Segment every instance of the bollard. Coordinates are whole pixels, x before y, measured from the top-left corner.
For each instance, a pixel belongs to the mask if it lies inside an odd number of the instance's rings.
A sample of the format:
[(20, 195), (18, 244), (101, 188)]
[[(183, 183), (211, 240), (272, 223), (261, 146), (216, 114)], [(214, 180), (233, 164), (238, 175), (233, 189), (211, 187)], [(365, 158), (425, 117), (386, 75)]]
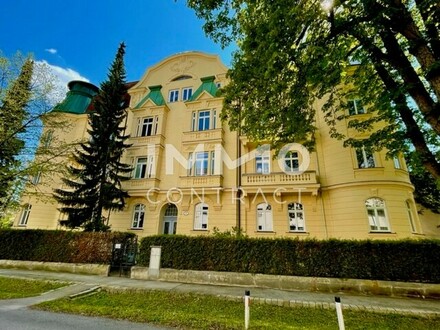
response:
[(248, 329), (249, 326), (250, 316), (249, 306), (250, 302), (250, 291), (248, 290), (246, 290), (245, 293), (244, 301), (245, 305), (245, 329)]
[(340, 297), (335, 297), (335, 301), (337, 316), (338, 320), (339, 330), (345, 330), (344, 320), (343, 317), (342, 310), (341, 306)]

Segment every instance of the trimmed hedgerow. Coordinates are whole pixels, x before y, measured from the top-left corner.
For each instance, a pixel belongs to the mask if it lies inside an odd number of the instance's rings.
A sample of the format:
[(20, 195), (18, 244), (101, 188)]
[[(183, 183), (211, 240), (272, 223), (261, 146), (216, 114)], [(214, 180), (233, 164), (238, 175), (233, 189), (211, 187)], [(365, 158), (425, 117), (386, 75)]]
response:
[(440, 283), (440, 240), (399, 240), (395, 241), (375, 240), (317, 240), (311, 239), (305, 240), (281, 238), (277, 239), (262, 239), (243, 237), (212, 237), (202, 236), (194, 237), (175, 235), (160, 235), (141, 238), (138, 264), (142, 266), (149, 266), (150, 246), (162, 246), (161, 259), (161, 267), (178, 269), (240, 272), (300, 276), (346, 278)]
[(0, 259), (36, 261), (76, 263), (88, 263), (107, 264), (111, 262), (112, 247), (113, 241), (136, 236), (131, 233), (110, 232), (102, 233), (62, 231), (58, 230), (25, 230), (5, 229), (0, 231)]

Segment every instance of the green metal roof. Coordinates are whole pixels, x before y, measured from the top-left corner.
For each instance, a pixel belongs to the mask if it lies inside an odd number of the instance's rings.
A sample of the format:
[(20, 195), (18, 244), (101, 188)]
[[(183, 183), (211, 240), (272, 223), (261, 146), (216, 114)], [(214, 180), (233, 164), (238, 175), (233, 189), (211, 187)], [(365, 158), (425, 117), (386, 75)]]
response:
[(89, 106), (93, 98), (98, 92), (99, 88), (94, 85), (87, 82), (81, 81), (71, 81), (68, 85), (69, 91), (63, 101), (55, 106), (53, 110), (55, 112), (63, 112), (77, 114), (84, 114)]
[(140, 108), (149, 98), (155, 105), (159, 106), (162, 106), (166, 104), (161, 92), (162, 85), (156, 85), (154, 86), (150, 86), (148, 87), (150, 91), (135, 107), (135, 109)]
[(215, 76), (211, 76), (207, 77), (201, 78), (202, 84), (194, 93), (189, 100), (190, 101), (195, 101), (203, 91), (205, 91), (211, 95), (211, 96), (216, 97), (218, 92), (218, 88), (214, 82), (215, 78)]

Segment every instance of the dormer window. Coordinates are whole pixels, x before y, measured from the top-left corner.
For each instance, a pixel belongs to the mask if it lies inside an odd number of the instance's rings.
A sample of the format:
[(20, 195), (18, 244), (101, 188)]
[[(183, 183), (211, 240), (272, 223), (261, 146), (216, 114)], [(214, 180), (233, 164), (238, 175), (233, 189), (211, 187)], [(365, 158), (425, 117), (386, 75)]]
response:
[(188, 88), (183, 88), (182, 91), (182, 101), (186, 101), (190, 99), (192, 95), (192, 91), (193, 91), (192, 87), (186, 87)]
[(169, 98), (168, 101), (171, 102), (177, 102), (179, 97), (179, 89), (173, 89), (175, 90), (170, 90), (169, 94)]

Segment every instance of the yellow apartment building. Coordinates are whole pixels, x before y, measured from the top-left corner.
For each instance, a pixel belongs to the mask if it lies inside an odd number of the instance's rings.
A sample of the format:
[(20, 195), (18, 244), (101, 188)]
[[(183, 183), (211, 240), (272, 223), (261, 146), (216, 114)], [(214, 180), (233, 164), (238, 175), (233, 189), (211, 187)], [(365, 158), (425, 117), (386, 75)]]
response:
[[(344, 148), (341, 141), (331, 138), (320, 109), (322, 101), (316, 100), (316, 151), (310, 153), (299, 144), (288, 144), (277, 154), (267, 145), (255, 142), (230, 130), (226, 123), (221, 122), (222, 98), (218, 96), (218, 90), (227, 83), (226, 75), (228, 68), (215, 56), (197, 52), (188, 52), (174, 55), (147, 69), (138, 82), (130, 84), (127, 123), (131, 146), (126, 152), (123, 161), (133, 165), (132, 178), (122, 184), (130, 195), (125, 210), (109, 214), (108, 223), (113, 231), (131, 231), (141, 237), (156, 234), (210, 235), (216, 230), (223, 231), (240, 228), (250, 237), (264, 237), (368, 239), (394, 239), (424, 237), (413, 196), (413, 190), (403, 158), (386, 159), (385, 152), (370, 153), (363, 149)], [(34, 179), (27, 191), (38, 189), (39, 195), (25, 193), (22, 199), (23, 210), (15, 220), (14, 227), (54, 229), (59, 228), (64, 216), (58, 210), (59, 205), (51, 197), (53, 189), (63, 187), (59, 177), (52, 177), (50, 182), (43, 176)], [(53, 131), (53, 138), (70, 142), (87, 140), (87, 109), (98, 88), (88, 83), (73, 80), (65, 100), (53, 110), (71, 123), (68, 129)], [(350, 116), (360, 118), (372, 115), (356, 100), (351, 100)], [(341, 122), (338, 129), (360, 139), (365, 137), (347, 129), (347, 122)]]

